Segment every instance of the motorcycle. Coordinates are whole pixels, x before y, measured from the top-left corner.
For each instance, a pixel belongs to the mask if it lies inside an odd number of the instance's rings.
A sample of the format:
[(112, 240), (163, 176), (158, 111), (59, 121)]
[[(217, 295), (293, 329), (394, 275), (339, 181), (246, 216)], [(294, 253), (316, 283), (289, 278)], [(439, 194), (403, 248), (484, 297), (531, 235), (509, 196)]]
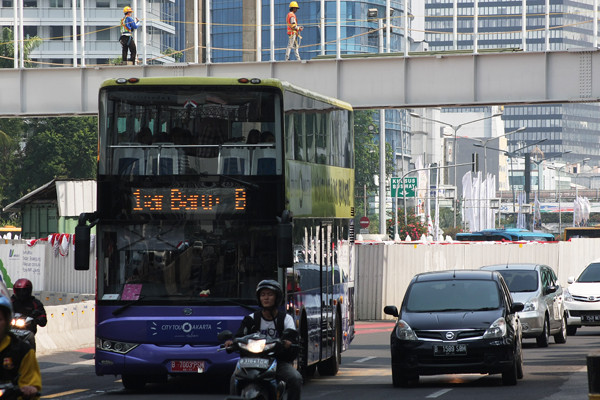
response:
[(19, 339), (24, 341), (30, 345), (34, 350), (36, 349), (35, 334), (28, 328), (34, 323), (34, 319), (30, 316), (28, 316), (19, 313), (15, 313), (11, 322), (11, 332)]
[[(235, 339), (230, 331), (224, 331), (218, 334), (219, 341), (233, 340), (233, 344), (224, 349), (228, 352), (238, 352), (240, 356), (234, 371), (234, 382), (235, 396), (226, 398), (231, 400), (236, 399), (246, 399), (275, 400), (287, 399), (286, 384), (282, 381), (277, 381), (276, 377), (277, 363), (276, 357), (283, 349), (282, 340), (297, 333), (292, 330), (284, 330), (282, 338), (273, 339), (259, 333), (254, 333)], [(295, 349), (299, 346), (292, 344)]]
[(0, 399), (2, 400), (6, 399), (7, 400), (15, 400), (19, 398), (23, 394), (17, 385), (14, 384), (9, 382), (10, 383), (0, 383)]

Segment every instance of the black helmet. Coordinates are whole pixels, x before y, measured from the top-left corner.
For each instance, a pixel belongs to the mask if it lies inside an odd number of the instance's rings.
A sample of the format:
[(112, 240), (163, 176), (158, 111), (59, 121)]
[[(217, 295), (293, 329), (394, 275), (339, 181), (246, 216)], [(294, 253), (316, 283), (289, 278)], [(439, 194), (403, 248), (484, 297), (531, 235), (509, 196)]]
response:
[(29, 279), (21, 278), (16, 281), (13, 286), (13, 291), (17, 299), (22, 300), (26, 300), (30, 298), (32, 294), (32, 283)]
[(257, 285), (256, 292), (256, 297), (260, 306), (260, 291), (263, 289), (269, 289), (275, 292), (276, 297), (275, 302), (275, 306), (279, 306), (282, 302), (283, 298), (283, 293), (282, 288), (279, 282), (275, 280), (263, 280)]

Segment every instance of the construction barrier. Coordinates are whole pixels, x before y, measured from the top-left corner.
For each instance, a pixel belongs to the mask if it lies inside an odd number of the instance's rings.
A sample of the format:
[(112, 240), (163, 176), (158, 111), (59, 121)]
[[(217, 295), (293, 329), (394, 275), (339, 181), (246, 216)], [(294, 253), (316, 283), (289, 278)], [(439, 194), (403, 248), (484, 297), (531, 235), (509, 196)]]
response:
[(36, 338), (37, 355), (44, 355), (59, 351), (70, 351), (81, 348), (94, 347), (94, 331), (95, 309), (95, 302), (90, 300), (72, 304), (51, 306), (45, 307), (47, 314), (48, 322), (46, 327), (38, 327)]

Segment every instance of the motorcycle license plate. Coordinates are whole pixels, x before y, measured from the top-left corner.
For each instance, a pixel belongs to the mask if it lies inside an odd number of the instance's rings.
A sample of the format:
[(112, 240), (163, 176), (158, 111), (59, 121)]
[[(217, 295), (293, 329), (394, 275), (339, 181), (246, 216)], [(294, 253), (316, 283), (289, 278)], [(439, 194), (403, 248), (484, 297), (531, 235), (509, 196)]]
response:
[(239, 366), (242, 368), (257, 368), (268, 369), (270, 365), (270, 361), (268, 359), (258, 358), (241, 358), (239, 361)]
[(181, 360), (170, 361), (170, 372), (182, 372), (197, 373), (201, 373), (205, 372), (205, 361)]

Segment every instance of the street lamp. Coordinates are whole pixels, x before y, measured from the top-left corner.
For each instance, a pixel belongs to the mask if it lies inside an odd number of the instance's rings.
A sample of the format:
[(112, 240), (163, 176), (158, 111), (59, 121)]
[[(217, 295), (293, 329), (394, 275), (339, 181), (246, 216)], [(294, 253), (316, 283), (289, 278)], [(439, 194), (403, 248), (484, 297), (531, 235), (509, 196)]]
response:
[(542, 179), (542, 175), (541, 177), (543, 171), (540, 171), (540, 164), (545, 161), (553, 159), (558, 157), (562, 157), (565, 153), (566, 154), (573, 152), (571, 150), (567, 150), (563, 152), (561, 152), (550, 157), (543, 157), (538, 160), (531, 160), (536, 164), (536, 168), (538, 172), (538, 183), (537, 187), (538, 199), (540, 199), (540, 192)]
[(559, 218), (559, 235), (561, 235), (562, 229), (562, 223), (561, 200), (561, 194), (559, 190), (560, 178), (560, 171), (568, 166), (580, 163), (584, 163), (590, 160), (590, 159), (591, 158), (587, 157), (579, 161), (568, 163), (558, 168), (555, 168), (557, 172), (556, 197), (558, 198)]
[[(515, 133), (524, 131), (527, 127), (523, 126), (517, 129), (503, 134), (498, 136), (485, 139), (481, 139), (475, 138), (474, 140), (478, 140), (483, 148), (484, 166), (484, 180), (488, 179), (487, 178), (487, 145), (490, 141), (502, 138), (511, 135)], [(488, 193), (488, 186), (486, 183), (485, 188), (485, 199), (484, 199), (486, 206), (484, 209), (487, 210), (487, 203), (489, 198)], [(481, 217), (481, 199), (479, 199), (478, 204), (480, 219)], [(486, 214), (486, 218), (484, 218), (484, 228), (486, 229), (488, 228), (487, 223), (488, 219)], [(474, 146), (478, 146), (475, 143)]]
[[(453, 131), (453, 151), (454, 179), (454, 183), (455, 191), (457, 191), (457, 181), (456, 158), (457, 150), (456, 146), (457, 134), (458, 130), (464, 126), (470, 124), (484, 120), (490, 119), (498, 116), (502, 116), (502, 113), (497, 113), (481, 118), (466, 122), (461, 124), (455, 125), (450, 124), (450, 123), (422, 116), (414, 112), (410, 112), (409, 115), (413, 117), (429, 121), (438, 123), (445, 126), (450, 127)], [(456, 205), (456, 198), (454, 201), (454, 216), (453, 214), (454, 222), (454, 228), (456, 228), (457, 204)]]

